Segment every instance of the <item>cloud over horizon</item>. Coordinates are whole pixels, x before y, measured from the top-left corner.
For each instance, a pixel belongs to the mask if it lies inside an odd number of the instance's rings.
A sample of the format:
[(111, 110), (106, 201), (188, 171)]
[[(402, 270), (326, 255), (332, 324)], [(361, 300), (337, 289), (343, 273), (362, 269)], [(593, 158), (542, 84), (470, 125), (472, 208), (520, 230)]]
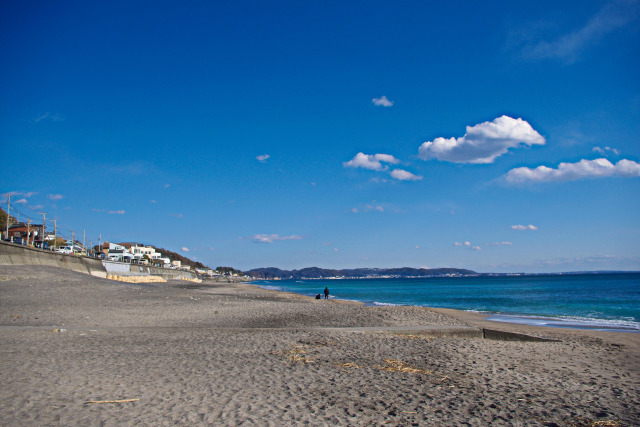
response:
[(272, 243), (275, 241), (297, 240), (301, 240), (303, 236), (295, 235), (285, 236), (281, 236), (277, 234), (258, 234), (251, 237), (256, 243)]
[(640, 163), (625, 159), (618, 161), (615, 165), (605, 158), (601, 158), (593, 160), (588, 160), (584, 159), (576, 163), (560, 163), (557, 169), (552, 168), (545, 166), (539, 166), (536, 168), (521, 167), (513, 169), (503, 176), (504, 181), (510, 184), (517, 184), (531, 182), (549, 182), (572, 181), (597, 178), (616, 177), (631, 178), (640, 176)]
[(461, 247), (465, 247), (469, 249), (469, 250), (480, 251), (483, 249), (479, 246), (475, 246), (473, 245), (468, 241), (466, 241), (462, 243), (458, 242), (454, 242), (454, 246)]
[(384, 208), (380, 205), (376, 204), (367, 204), (361, 207), (355, 207), (350, 210), (354, 213), (362, 213), (372, 211), (384, 212)]
[(493, 163), (496, 158), (506, 153), (511, 148), (515, 148), (521, 145), (531, 146), (536, 145), (544, 145), (546, 141), (538, 132), (534, 130), (528, 122), (520, 118), (516, 119), (504, 115), (489, 122), (485, 122), (472, 126), (467, 126), (465, 135), (458, 138), (447, 138), (439, 137), (431, 141), (424, 142), (419, 148), (418, 157), (424, 160), (434, 159), (456, 163), (484, 164)]
[(527, 230), (531, 230), (533, 231), (538, 230), (538, 227), (537, 227), (533, 225), (512, 225), (510, 229), (522, 231)]
[(262, 163), (266, 162), (271, 156), (267, 154), (263, 154), (256, 157), (257, 160)]
[(511, 246), (512, 244), (512, 242), (504, 241), (502, 242), (498, 242), (488, 243), (485, 245), (490, 246)]

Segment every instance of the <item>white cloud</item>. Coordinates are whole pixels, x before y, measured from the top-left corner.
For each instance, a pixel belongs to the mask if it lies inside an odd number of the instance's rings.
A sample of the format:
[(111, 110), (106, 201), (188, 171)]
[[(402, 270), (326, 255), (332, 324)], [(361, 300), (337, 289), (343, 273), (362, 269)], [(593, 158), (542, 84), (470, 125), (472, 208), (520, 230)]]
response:
[(372, 103), (377, 106), (390, 107), (394, 105), (394, 102), (389, 100), (386, 96), (383, 95), (382, 97), (378, 98), (374, 98), (372, 99)]
[(49, 112), (48, 112), (44, 113), (44, 114), (40, 116), (33, 120), (36, 122), (38, 122), (45, 119), (49, 116)]
[(275, 241), (296, 240), (300, 240), (303, 238), (298, 235), (282, 236), (275, 234), (258, 234), (251, 237), (255, 242), (262, 243), (272, 243)]
[(502, 242), (498, 242), (488, 243), (485, 245), (490, 246), (503, 246), (507, 245), (509, 246), (513, 244), (510, 242), (504, 241)]
[(627, 257), (629, 256), (602, 255), (593, 255), (574, 258), (560, 258), (537, 260), (535, 264), (546, 266), (553, 266), (555, 271), (559, 271), (558, 266), (565, 266), (562, 268), (573, 268), (580, 267), (580, 269), (601, 269), (614, 267), (618, 268), (631, 269), (637, 270), (637, 266), (640, 265), (640, 258), (636, 256)]
[(401, 180), (410, 180), (412, 181), (421, 180), (424, 178), (421, 176), (415, 175), (405, 170), (399, 169), (394, 169), (390, 174), (394, 179)]
[(597, 146), (593, 148), (593, 151), (600, 154), (604, 154), (608, 152), (612, 152), (613, 154), (618, 155), (620, 154), (620, 151), (617, 149), (607, 146), (606, 146), (603, 148)]
[(146, 161), (142, 160), (137, 160), (128, 163), (108, 164), (98, 167), (98, 169), (103, 169), (102, 172), (108, 175), (121, 175), (125, 174), (129, 175), (138, 176), (148, 174), (153, 174), (158, 170), (155, 166)]
[(367, 204), (359, 208), (353, 208), (350, 210), (354, 213), (362, 213), (374, 210), (380, 212), (384, 212), (385, 208), (379, 205)]
[(164, 187), (164, 189), (167, 189), (171, 187), (171, 185), (169, 184), (165, 184)]
[(550, 168), (546, 166), (540, 166), (534, 169), (523, 167), (513, 169), (503, 176), (505, 182), (513, 184), (532, 182), (543, 182), (572, 181), (593, 178), (602, 178), (615, 176), (629, 178), (640, 176), (640, 163), (625, 159), (621, 160), (614, 165), (608, 160), (603, 158), (592, 160), (582, 160), (576, 163), (560, 163), (557, 169)]
[(60, 194), (49, 194), (48, 197), (50, 200), (55, 201), (60, 200), (64, 198), (64, 196)]
[(20, 199), (15, 202), (15, 203), (20, 204), (25, 204), (29, 202), (24, 198), (22, 199)]
[(576, 62), (581, 52), (594, 45), (608, 34), (626, 26), (638, 17), (638, 2), (634, 0), (613, 1), (607, 4), (582, 27), (549, 42), (544, 41), (533, 45), (525, 46), (524, 56), (532, 59), (560, 59), (569, 63)]
[(111, 214), (115, 214), (120, 215), (125, 214), (125, 210), (117, 210), (113, 211), (110, 211), (107, 213)]
[(512, 224), (511, 229), (516, 230), (538, 230), (538, 227), (537, 227), (533, 225), (513, 225)]
[(462, 243), (458, 242), (454, 242), (454, 246), (461, 247), (466, 247), (470, 250), (481, 251), (482, 249), (481, 247), (472, 245), (469, 241), (466, 241)]
[(48, 112), (47, 112), (34, 119), (35, 122), (39, 122), (43, 120), (47, 119), (58, 122), (59, 121), (63, 121), (64, 119), (61, 115), (57, 114), (52, 114)]
[(188, 247), (184, 247), (184, 245), (181, 249), (182, 252), (190, 252), (190, 249)]
[(271, 156), (267, 154), (263, 154), (256, 157), (257, 160), (262, 163), (266, 162)]
[(25, 198), (29, 198), (33, 196), (34, 195), (39, 194), (36, 192), (24, 192), (12, 191), (8, 193), (5, 193), (5, 195), (8, 194), (12, 196), (12, 197), (16, 196), (22, 196)]
[(360, 152), (351, 160), (342, 164), (345, 167), (362, 168), (371, 170), (380, 171), (388, 170), (388, 166), (381, 163), (399, 164), (399, 160), (393, 156), (386, 154), (381, 154), (367, 155), (361, 152)]
[(465, 135), (459, 138), (445, 138), (439, 137), (431, 141), (424, 142), (419, 149), (419, 157), (424, 160), (435, 159), (457, 163), (469, 163), (476, 164), (491, 163), (498, 157), (506, 153), (510, 148), (514, 148), (523, 144), (528, 146), (545, 144), (545, 138), (532, 128), (528, 122), (520, 118), (516, 119), (506, 116), (501, 116), (490, 122), (481, 123), (474, 126), (467, 126)]

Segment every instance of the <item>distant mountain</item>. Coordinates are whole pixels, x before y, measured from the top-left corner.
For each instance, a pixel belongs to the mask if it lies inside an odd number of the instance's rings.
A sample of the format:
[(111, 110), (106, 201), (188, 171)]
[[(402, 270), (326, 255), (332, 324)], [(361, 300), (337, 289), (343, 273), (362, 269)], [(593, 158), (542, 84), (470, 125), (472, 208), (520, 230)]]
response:
[(310, 267), (297, 270), (284, 270), (273, 267), (257, 268), (244, 272), (248, 275), (255, 278), (268, 280), (273, 279), (311, 279), (334, 278), (338, 277), (343, 278), (363, 278), (396, 277), (400, 278), (419, 277), (448, 276), (454, 275), (457, 276), (462, 276), (479, 275), (475, 271), (464, 269), (449, 268), (427, 269), (421, 268), (419, 269), (406, 267), (402, 268), (394, 268), (384, 269), (378, 268), (338, 269), (325, 269), (317, 267)]

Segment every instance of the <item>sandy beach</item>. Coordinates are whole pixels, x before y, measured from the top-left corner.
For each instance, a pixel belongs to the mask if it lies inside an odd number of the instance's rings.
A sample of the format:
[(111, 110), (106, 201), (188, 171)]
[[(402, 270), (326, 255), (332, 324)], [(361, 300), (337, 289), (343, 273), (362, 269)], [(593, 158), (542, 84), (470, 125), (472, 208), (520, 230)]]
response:
[[(334, 300), (320, 300), (258, 288), (249, 284), (170, 282), (145, 284), (123, 283), (50, 267), (30, 266), (0, 266), (0, 401), (0, 423), (5, 426), (74, 425), (269, 425), (414, 425), (631, 426), (640, 424), (640, 334), (553, 329), (489, 322), (482, 315), (451, 310), (410, 307), (371, 307)], [(528, 342), (442, 336), (434, 337), (428, 329), (473, 327), (543, 336), (554, 341)]]

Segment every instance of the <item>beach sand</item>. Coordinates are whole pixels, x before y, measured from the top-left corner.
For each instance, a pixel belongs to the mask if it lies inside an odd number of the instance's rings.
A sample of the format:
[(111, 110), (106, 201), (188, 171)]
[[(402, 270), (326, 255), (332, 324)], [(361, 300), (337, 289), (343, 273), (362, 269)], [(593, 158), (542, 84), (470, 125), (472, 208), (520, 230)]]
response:
[[(479, 314), (412, 307), (371, 307), (333, 300), (317, 300), (297, 295), (261, 289), (247, 284), (170, 282), (132, 285), (50, 267), (0, 266), (0, 423), (5, 426), (64, 425), (269, 425), (493, 425), (628, 426), (640, 424), (640, 334), (567, 330), (488, 322)], [(557, 339), (546, 342), (501, 341), (478, 338), (433, 337), (419, 333), (404, 334), (389, 329), (476, 326)]]

